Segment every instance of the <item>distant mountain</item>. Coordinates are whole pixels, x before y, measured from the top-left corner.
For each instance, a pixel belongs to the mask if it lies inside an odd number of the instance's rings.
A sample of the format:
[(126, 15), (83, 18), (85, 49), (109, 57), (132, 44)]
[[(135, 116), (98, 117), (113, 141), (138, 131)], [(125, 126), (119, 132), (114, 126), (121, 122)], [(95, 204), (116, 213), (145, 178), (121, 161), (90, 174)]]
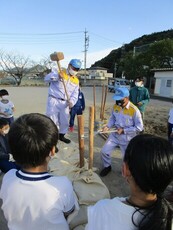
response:
[(142, 49), (146, 49), (149, 44), (165, 39), (169, 39), (167, 38), (173, 39), (173, 29), (171, 29), (169, 30), (160, 32), (156, 32), (149, 35), (144, 35), (134, 40), (128, 44), (125, 44), (121, 47), (117, 49), (111, 51), (110, 54), (98, 61), (94, 63), (91, 67), (103, 67), (108, 69), (108, 72), (114, 72), (115, 63), (118, 63), (120, 59), (121, 59), (123, 55), (128, 53), (129, 52), (133, 52), (133, 51), (137, 52), (139, 47), (140, 49), (140, 53)]

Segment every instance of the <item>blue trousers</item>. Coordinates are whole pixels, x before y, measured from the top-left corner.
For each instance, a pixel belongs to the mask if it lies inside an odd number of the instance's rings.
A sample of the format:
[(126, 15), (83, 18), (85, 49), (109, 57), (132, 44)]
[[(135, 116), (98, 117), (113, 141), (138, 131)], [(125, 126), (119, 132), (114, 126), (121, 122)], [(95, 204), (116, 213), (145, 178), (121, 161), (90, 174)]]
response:
[(172, 124), (168, 122), (168, 140), (172, 145), (173, 141), (173, 137), (170, 136), (171, 132), (172, 134), (173, 125), (173, 124)]
[(74, 126), (74, 122), (76, 114), (78, 115), (82, 115), (82, 111), (83, 112), (81, 108), (79, 107), (73, 107), (70, 112), (70, 116), (69, 127), (73, 127)]

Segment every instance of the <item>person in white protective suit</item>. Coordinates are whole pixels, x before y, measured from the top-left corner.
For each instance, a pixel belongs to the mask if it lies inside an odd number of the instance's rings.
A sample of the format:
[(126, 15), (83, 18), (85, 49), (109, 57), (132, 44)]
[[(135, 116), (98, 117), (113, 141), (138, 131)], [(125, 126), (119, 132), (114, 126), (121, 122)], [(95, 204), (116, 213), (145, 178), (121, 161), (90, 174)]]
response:
[[(78, 59), (72, 59), (69, 63), (68, 67), (66, 70), (62, 70), (62, 73), (58, 73), (57, 70), (53, 70), (52, 72), (47, 75), (46, 75), (44, 80), (49, 83), (49, 87), (47, 104), (46, 115), (52, 119), (59, 129), (59, 139), (67, 144), (71, 142), (69, 139), (65, 138), (65, 134), (68, 132), (69, 122), (69, 111), (76, 103), (78, 99), (79, 85), (79, 81), (76, 75), (80, 69), (82, 64), (80, 60)], [(67, 92), (69, 98), (67, 98), (67, 97), (63, 83), (63, 79), (64, 81)]]
[(101, 156), (103, 164), (103, 168), (104, 167), (100, 173), (100, 176), (103, 177), (107, 175), (111, 170), (111, 154), (114, 149), (118, 146), (120, 147), (122, 155), (123, 158), (125, 151), (125, 150), (130, 140), (139, 133), (143, 130), (143, 123), (142, 119), (141, 114), (138, 108), (129, 101), (129, 91), (128, 89), (124, 87), (119, 87), (121, 88), (117, 88), (115, 94), (113, 98), (116, 102), (114, 106), (113, 107), (108, 123), (104, 128), (103, 126), (103, 131), (107, 131), (111, 128), (116, 128), (115, 132), (111, 133), (108, 138), (101, 150)]

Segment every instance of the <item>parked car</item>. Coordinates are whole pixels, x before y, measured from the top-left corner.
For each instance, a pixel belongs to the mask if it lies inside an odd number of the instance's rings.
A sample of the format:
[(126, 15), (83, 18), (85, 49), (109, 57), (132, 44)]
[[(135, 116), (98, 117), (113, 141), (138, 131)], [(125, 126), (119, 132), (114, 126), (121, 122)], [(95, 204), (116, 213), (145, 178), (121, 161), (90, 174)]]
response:
[(109, 92), (113, 92), (114, 93), (116, 89), (117, 88), (121, 87), (125, 87), (129, 89), (130, 89), (130, 84), (129, 80), (122, 78), (112, 78), (108, 80), (108, 90)]

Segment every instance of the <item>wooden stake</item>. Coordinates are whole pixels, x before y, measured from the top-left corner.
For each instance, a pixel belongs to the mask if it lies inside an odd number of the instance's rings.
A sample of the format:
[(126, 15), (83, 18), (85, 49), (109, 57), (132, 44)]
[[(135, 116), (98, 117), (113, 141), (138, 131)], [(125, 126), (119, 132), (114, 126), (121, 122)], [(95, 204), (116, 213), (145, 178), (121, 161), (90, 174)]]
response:
[(105, 91), (104, 98), (104, 99), (102, 111), (102, 121), (104, 118), (105, 107), (107, 95), (108, 88), (109, 87), (105, 86), (105, 90), (104, 93)]
[(94, 107), (90, 107), (89, 110), (89, 169), (92, 169), (93, 165), (93, 154), (94, 138)]
[(103, 107), (104, 93), (104, 85), (102, 85), (102, 97), (101, 102), (100, 115), (100, 119), (103, 120), (103, 113), (102, 115)]
[(84, 165), (84, 119), (83, 115), (79, 115), (77, 116), (78, 124), (78, 134), (79, 150), (80, 166), (81, 169)]
[(93, 87), (93, 94), (94, 108), (94, 121), (96, 121), (96, 95), (95, 84)]

